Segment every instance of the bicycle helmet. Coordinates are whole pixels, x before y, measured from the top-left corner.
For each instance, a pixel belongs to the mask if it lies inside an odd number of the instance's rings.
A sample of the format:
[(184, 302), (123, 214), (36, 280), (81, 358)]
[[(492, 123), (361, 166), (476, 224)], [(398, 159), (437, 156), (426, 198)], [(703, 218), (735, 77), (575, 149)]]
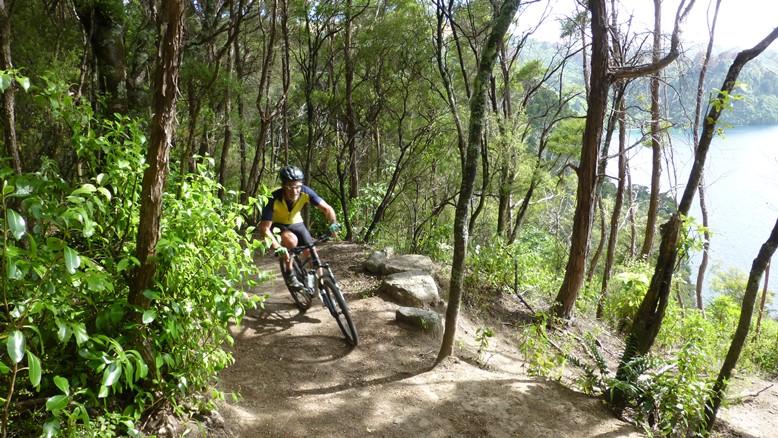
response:
[(279, 173), (279, 177), (283, 184), (284, 183), (294, 181), (301, 181), (304, 179), (304, 175), (303, 171), (299, 168), (295, 166), (286, 166), (281, 169)]

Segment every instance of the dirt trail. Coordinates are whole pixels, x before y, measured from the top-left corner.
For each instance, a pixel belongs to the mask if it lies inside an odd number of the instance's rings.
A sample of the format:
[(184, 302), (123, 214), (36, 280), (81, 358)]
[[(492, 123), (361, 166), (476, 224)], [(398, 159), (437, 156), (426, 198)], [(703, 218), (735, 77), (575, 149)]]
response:
[[(355, 271), (366, 256), (362, 247), (342, 243), (325, 246), (320, 253), (331, 262), (348, 300), (361, 338), (359, 347), (352, 350), (347, 347), (334, 321), (318, 302), (304, 316), (298, 313), (278, 274), (255, 292), (270, 294), (263, 311), (252, 311), (239, 328), (233, 328), (235, 364), (222, 373), (220, 387), (227, 393), (239, 393), (242, 398), (234, 402), (229, 395), (220, 410), (224, 418), (226, 435), (244, 437), (276, 436), (283, 437), (308, 436), (414, 436), (437, 437), (465, 436), (520, 437), (605, 437), (642, 436), (635, 428), (612, 417), (602, 402), (574, 392), (560, 385), (527, 376), (514, 349), (495, 342), (490, 347), (490, 369), (486, 370), (457, 359), (449, 360), (430, 371), (440, 341), (431, 336), (417, 334), (394, 322), (396, 305), (374, 295), (378, 281)], [(459, 338), (471, 340), (474, 328), (462, 317)], [(257, 261), (265, 269), (275, 274), (277, 265), (273, 258), (262, 258)], [(460, 349), (472, 348), (465, 343)]]

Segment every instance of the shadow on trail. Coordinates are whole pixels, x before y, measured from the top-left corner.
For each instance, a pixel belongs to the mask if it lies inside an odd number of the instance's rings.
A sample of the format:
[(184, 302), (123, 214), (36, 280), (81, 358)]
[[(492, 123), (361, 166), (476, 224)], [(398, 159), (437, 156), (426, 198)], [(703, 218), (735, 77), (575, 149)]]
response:
[(371, 387), (404, 380), (421, 374), (429, 370), (429, 367), (410, 372), (400, 372), (379, 378), (367, 380), (358, 379), (345, 383), (333, 386), (294, 391), (290, 392), (290, 396), (320, 395), (337, 393), (347, 390)]

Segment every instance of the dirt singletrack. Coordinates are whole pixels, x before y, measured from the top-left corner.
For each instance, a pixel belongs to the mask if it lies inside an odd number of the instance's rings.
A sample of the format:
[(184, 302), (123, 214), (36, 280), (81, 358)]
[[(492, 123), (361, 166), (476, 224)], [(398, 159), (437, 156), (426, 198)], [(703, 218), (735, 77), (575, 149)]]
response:
[[(238, 437), (274, 437), (331, 436), (335, 437), (398, 436), (450, 437), (457, 436), (530, 437), (606, 437), (641, 436), (635, 428), (612, 417), (602, 402), (572, 391), (558, 384), (527, 376), (515, 348), (495, 341), (490, 347), (490, 370), (456, 358), (450, 359), (431, 370), (440, 342), (432, 335), (419, 334), (394, 322), (397, 305), (376, 295), (378, 280), (358, 272), (368, 250), (355, 244), (339, 243), (324, 245), (319, 252), (325, 260), (330, 261), (347, 299), (360, 335), (360, 345), (352, 350), (345, 342), (334, 320), (318, 301), (303, 315), (298, 311), (277, 272), (277, 261), (271, 256), (256, 259), (261, 268), (272, 273), (271, 280), (259, 286), (254, 292), (269, 295), (264, 309), (250, 312), (239, 327), (233, 327), (235, 364), (220, 374), (220, 389), (227, 393), (227, 400), (219, 407), (225, 423), (224, 435)], [(459, 323), (457, 350), (461, 353), (471, 347), (475, 329), (463, 314)]]

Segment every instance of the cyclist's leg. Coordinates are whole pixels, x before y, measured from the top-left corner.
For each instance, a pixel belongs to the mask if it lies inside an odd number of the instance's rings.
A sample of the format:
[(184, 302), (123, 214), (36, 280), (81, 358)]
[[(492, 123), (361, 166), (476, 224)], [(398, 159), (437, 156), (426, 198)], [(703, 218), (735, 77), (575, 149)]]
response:
[[(304, 285), (295, 277), (292, 265), (292, 253), (287, 253), (281, 264), (281, 272), (285, 282), (291, 289), (301, 289)], [(290, 250), (297, 246), (297, 238), (293, 232), (289, 230), (287, 225), (273, 223), (273, 227), (274, 231), (278, 231), (281, 245)]]

